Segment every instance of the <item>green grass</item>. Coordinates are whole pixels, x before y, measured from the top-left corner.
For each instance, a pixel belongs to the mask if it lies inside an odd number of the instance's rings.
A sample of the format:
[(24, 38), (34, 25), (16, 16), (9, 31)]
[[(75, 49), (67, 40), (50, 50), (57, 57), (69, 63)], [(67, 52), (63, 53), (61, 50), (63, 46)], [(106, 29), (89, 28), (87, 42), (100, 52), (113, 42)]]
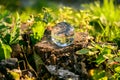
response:
[(88, 8), (91, 13), (95, 19), (91, 20), (91, 24), (93, 25), (93, 30), (91, 30), (91, 34), (95, 37), (96, 37), (96, 40), (97, 42), (102, 41), (113, 41), (120, 38), (119, 36), (120, 34), (119, 30), (120, 32), (120, 26), (119, 28), (120, 24), (120, 20), (119, 16), (120, 12), (120, 8), (116, 5), (114, 4), (114, 0), (104, 0), (102, 5), (101, 3), (100, 5), (100, 2), (96, 2), (86, 6), (90, 8)]

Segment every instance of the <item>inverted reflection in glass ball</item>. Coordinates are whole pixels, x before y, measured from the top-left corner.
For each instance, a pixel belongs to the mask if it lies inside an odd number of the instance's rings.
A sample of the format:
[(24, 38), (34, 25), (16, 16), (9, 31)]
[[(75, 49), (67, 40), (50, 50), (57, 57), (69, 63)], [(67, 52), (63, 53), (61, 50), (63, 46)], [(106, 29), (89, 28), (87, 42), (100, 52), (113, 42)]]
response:
[(68, 46), (73, 43), (74, 39), (74, 28), (71, 26), (69, 26), (71, 25), (65, 22), (61, 22), (57, 24), (53, 27), (53, 28), (51, 32), (51, 38), (52, 40), (57, 46), (62, 47)]

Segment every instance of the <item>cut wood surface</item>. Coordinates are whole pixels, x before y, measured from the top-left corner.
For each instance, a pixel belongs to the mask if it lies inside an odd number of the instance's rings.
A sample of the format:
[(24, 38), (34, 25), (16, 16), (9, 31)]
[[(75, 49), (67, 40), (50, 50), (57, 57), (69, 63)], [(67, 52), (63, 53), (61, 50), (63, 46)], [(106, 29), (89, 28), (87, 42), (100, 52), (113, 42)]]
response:
[(60, 47), (53, 43), (51, 40), (50, 34), (45, 35), (43, 39), (35, 45), (35, 49), (37, 53), (55, 53), (56, 54), (61, 53), (74, 52), (87, 46), (90, 38), (89, 39), (89, 35), (86, 33), (77, 32), (76, 31), (74, 40), (73, 44), (70, 45), (65, 47)]

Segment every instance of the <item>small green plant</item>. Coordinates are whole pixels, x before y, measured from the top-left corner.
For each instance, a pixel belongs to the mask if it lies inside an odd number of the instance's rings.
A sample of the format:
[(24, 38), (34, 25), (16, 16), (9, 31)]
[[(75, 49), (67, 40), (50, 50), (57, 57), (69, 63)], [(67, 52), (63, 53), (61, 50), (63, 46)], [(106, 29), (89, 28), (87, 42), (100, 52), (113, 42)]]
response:
[(6, 44), (10, 45), (15, 44), (19, 42), (19, 40), (20, 36), (19, 38), (20, 32), (20, 21), (18, 13), (16, 15), (16, 19), (14, 22), (14, 18), (9, 15), (9, 12), (4, 12), (6, 13), (2, 13), (6, 16), (1, 15), (2, 19), (1, 17), (0, 24), (1, 24), (0, 27), (1, 34), (0, 35), (1, 40)]
[[(0, 56), (0, 60), (8, 58), (12, 57), (11, 56), (11, 51), (12, 53), (11, 45), (14, 44), (19, 43), (20, 35), (19, 37), (20, 33), (20, 29), (19, 31), (20, 26), (20, 22), (18, 13), (17, 13), (15, 22), (13, 19), (13, 17), (11, 17), (10, 13), (7, 11), (3, 11), (3, 13), (0, 13), (0, 53), (1, 51)], [(14, 21), (14, 25), (13, 22), (13, 20)]]
[(49, 12), (49, 9), (45, 8), (43, 8), (43, 12), (42, 12), (38, 15), (32, 17), (31, 20), (33, 17), (33, 26), (32, 24), (31, 29), (33, 33), (31, 34), (30, 35), (31, 41), (33, 46), (36, 42), (37, 42), (41, 40), (44, 35), (45, 29), (47, 28), (47, 24), (49, 24), (51, 22), (52, 18), (52, 17)]
[(120, 60), (119, 51), (117, 50), (118, 48), (116, 44), (104, 43), (98, 43), (100, 44), (93, 42), (91, 45), (86, 48), (80, 50), (75, 53), (79, 55), (84, 55), (88, 56), (87, 62), (88, 61), (89, 63), (87, 64), (97, 66), (95, 67), (90, 67), (93, 69), (91, 69), (89, 74), (91, 75), (91, 79), (94, 80), (109, 80), (107, 79), (114, 80), (119, 80), (120, 76), (119, 69), (120, 71), (119, 66), (120, 68)]
[(37, 22), (33, 24), (32, 29), (33, 34), (30, 35), (31, 37), (32, 44), (34, 44), (39, 41), (40, 41), (44, 34), (46, 24), (45, 26), (45, 23), (41, 22)]
[(12, 51), (11, 47), (8, 45), (4, 44), (1, 40), (0, 38), (0, 62), (2, 59), (6, 59), (11, 57), (11, 54), (10, 54)]

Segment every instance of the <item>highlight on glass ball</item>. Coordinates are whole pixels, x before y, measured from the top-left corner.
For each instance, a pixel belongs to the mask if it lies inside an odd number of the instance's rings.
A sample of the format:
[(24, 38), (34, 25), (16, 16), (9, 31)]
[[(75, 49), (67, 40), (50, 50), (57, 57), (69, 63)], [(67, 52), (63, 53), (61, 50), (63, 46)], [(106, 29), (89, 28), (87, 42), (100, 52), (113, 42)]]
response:
[(58, 46), (60, 47), (64, 47), (68, 46), (72, 44), (74, 40), (74, 29), (69, 23), (65, 22), (61, 22), (57, 24), (56, 24), (53, 28), (51, 32), (51, 38), (54, 43)]

